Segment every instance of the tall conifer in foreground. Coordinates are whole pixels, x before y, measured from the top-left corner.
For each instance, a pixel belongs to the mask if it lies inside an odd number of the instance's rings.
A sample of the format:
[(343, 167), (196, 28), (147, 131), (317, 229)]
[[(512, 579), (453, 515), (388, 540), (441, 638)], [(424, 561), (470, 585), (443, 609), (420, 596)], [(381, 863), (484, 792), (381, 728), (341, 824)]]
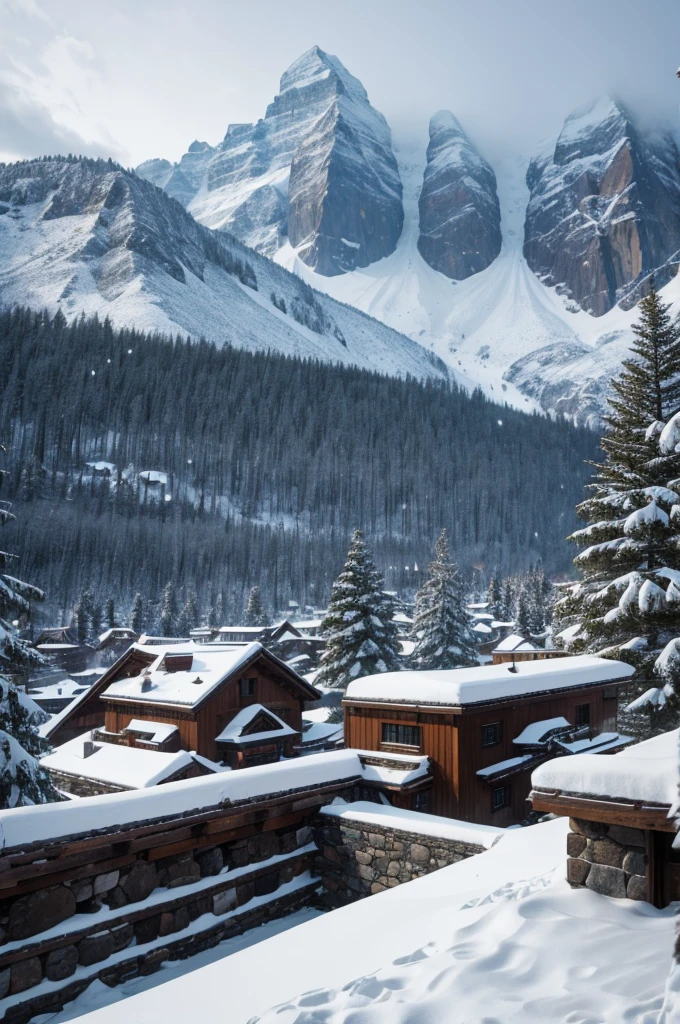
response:
[(322, 623), (322, 629), (328, 637), (316, 682), (329, 686), (344, 689), (354, 679), (372, 674), (400, 670), (397, 628), (393, 621), (393, 602), (385, 593), (383, 577), (376, 568), (366, 547), (361, 530), (355, 530), (345, 566), (333, 585), (327, 614)]
[(446, 530), (442, 530), (435, 546), (435, 557), (428, 567), (428, 577), (416, 597), (415, 616), (413, 631), (415, 646), (410, 659), (412, 668), (438, 670), (478, 665), (477, 645), (466, 610), (462, 587), (457, 566), (450, 561), (448, 540)]
[(574, 559), (582, 577), (557, 605), (558, 630), (573, 626), (568, 645), (571, 650), (605, 654), (628, 661), (637, 668), (633, 682), (622, 695), (624, 708), (634, 703), (623, 726), (642, 736), (658, 730), (661, 718), (655, 723), (635, 698), (658, 686), (657, 658), (677, 632), (680, 592), (680, 523), (673, 510), (680, 502), (680, 452), (659, 448), (665, 425), (680, 408), (680, 327), (654, 289), (639, 304), (640, 320), (634, 328), (636, 339), (632, 347), (633, 358), (625, 361), (619, 378), (612, 383), (613, 391), (601, 446), (606, 456), (590, 487), (592, 494), (576, 509), (580, 517), (591, 524), (571, 536), (584, 550)]
[[(38, 726), (50, 718), (23, 690), (18, 689), (13, 677), (27, 678), (31, 664), (42, 663), (42, 658), (28, 643), (19, 638), (14, 622), (30, 613), (30, 602), (44, 600), (44, 594), (41, 590), (10, 575), (6, 571), (13, 556), (0, 550), (0, 809), (56, 801), (60, 799), (47, 773), (35, 758), (47, 748), (47, 744), (38, 736)], [(4, 525), (15, 518), (7, 504), (0, 502), (0, 523)], [(5, 474), (0, 470), (0, 485)]]

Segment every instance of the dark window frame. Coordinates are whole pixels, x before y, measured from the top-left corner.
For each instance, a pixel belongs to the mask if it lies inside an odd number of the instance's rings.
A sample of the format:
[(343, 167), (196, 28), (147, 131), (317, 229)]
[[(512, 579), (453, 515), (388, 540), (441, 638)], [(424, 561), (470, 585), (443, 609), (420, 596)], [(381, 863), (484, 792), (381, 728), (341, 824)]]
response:
[(241, 697), (251, 697), (255, 695), (257, 681), (257, 677), (241, 677), (239, 680), (239, 692)]
[(495, 787), (492, 791), (492, 813), (498, 811), (510, 806), (511, 800), (511, 789), (510, 785), (501, 785), (503, 786)]
[(575, 710), (575, 723), (576, 727), (581, 727), (590, 726), (591, 722), (591, 702), (576, 705)]
[[(486, 748), (500, 744), (502, 740), (502, 722), (498, 721), (497, 722), (489, 723), (482, 725), (481, 730), (481, 745)], [(494, 731), (490, 734), (495, 738), (487, 739), (487, 730), (492, 730)]]
[(421, 726), (398, 723), (383, 722), (381, 729), (381, 744), (383, 745), (408, 747), (412, 749), (421, 749), (422, 739)]

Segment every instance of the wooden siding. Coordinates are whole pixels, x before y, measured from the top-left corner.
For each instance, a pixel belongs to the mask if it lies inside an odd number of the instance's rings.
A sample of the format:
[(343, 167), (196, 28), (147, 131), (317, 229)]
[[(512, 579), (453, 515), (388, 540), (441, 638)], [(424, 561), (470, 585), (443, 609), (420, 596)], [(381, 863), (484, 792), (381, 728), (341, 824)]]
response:
[[(616, 687), (601, 685), (527, 697), (488, 706), (423, 711), (405, 706), (399, 709), (366, 704), (358, 701), (345, 701), (345, 746), (368, 750), (399, 750), (399, 746), (382, 744), (382, 723), (396, 723), (420, 726), (422, 743), (418, 752), (429, 756), (434, 762), (434, 784), (429, 809), (431, 813), (483, 824), (492, 824), (501, 827), (520, 822), (530, 809), (527, 800), (531, 787), (531, 768), (493, 784), (478, 777), (476, 771), (520, 755), (520, 750), (512, 741), (531, 723), (563, 716), (573, 725), (576, 721), (576, 706), (590, 704), (590, 723), (594, 732), (613, 731), (616, 726)], [(493, 789), (500, 785), (510, 786), (510, 805), (496, 811), (492, 807)], [(496, 722), (500, 724), (500, 741), (492, 746), (482, 746), (482, 727)]]

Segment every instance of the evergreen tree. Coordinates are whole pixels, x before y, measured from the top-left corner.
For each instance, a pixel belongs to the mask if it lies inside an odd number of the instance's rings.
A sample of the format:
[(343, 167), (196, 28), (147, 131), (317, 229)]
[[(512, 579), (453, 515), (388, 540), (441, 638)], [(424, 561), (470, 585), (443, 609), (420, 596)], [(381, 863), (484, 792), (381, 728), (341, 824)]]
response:
[(111, 629), (116, 627), (114, 599), (110, 597), (106, 603), (106, 620), (107, 628)]
[(165, 585), (161, 599), (159, 626), (160, 635), (166, 637), (171, 637), (176, 633), (177, 623), (177, 614), (175, 588), (171, 581)]
[(360, 530), (355, 530), (344, 568), (333, 584), (327, 614), (322, 623), (322, 630), (327, 636), (327, 643), (321, 659), (317, 681), (328, 686), (345, 689), (351, 680), (367, 675), (400, 669), (398, 650), (397, 628), (393, 621), (393, 602), (384, 592), (384, 580), (374, 565)]
[(414, 628), (415, 646), (411, 656), (411, 667), (418, 669), (440, 670), (479, 665), (475, 639), (466, 610), (464, 596), (457, 566), (449, 560), (449, 548), (446, 530), (442, 530), (435, 546), (435, 558), (428, 568), (428, 576), (416, 597)]
[(82, 596), (74, 611), (74, 617), (78, 641), (82, 644), (86, 643), (91, 631), (91, 619), (87, 601)]
[[(5, 571), (13, 556), (0, 550), (0, 703), (0, 809), (60, 800), (49, 776), (36, 759), (47, 747), (38, 734), (38, 727), (50, 717), (18, 687), (12, 677), (26, 679), (30, 665), (43, 662), (41, 656), (25, 641), (19, 638), (14, 622), (29, 615), (31, 601), (43, 601), (44, 593), (36, 587), (16, 579)], [(15, 518), (6, 502), (0, 505), (0, 523), (4, 525)], [(0, 485), (5, 473), (0, 471)]]
[(102, 606), (98, 603), (93, 603), (92, 606), (90, 616), (90, 624), (91, 636), (93, 639), (101, 635), (102, 629)]
[(490, 577), (488, 592), (489, 612), (500, 620), (503, 608), (501, 584), (497, 576)]
[(254, 584), (249, 593), (245, 614), (245, 624), (248, 626), (264, 626), (268, 625), (268, 617), (262, 603), (260, 587)]
[(673, 637), (680, 600), (680, 587), (676, 585), (680, 568), (680, 525), (673, 509), (680, 501), (680, 453), (668, 441), (665, 425), (677, 411), (680, 404), (680, 323), (672, 318), (654, 289), (639, 303), (640, 321), (634, 328), (636, 339), (632, 347), (634, 358), (625, 361), (620, 376), (612, 384), (613, 391), (601, 446), (605, 456), (590, 487), (592, 493), (577, 509), (578, 515), (590, 524), (570, 538), (585, 549), (574, 559), (582, 577), (556, 606), (559, 631), (572, 626), (567, 644), (571, 650), (606, 654), (632, 663), (637, 668), (632, 684), (622, 691), (622, 727), (642, 737), (656, 730), (649, 713), (641, 712), (640, 696), (659, 687), (655, 661)]
[(185, 603), (180, 612), (177, 622), (177, 631), (180, 636), (187, 637), (192, 629), (197, 628), (199, 619), (198, 601), (196, 592), (193, 590), (189, 590)]
[(137, 635), (141, 635), (143, 631), (144, 617), (144, 609), (142, 595), (138, 592), (135, 596), (130, 615), (130, 627)]

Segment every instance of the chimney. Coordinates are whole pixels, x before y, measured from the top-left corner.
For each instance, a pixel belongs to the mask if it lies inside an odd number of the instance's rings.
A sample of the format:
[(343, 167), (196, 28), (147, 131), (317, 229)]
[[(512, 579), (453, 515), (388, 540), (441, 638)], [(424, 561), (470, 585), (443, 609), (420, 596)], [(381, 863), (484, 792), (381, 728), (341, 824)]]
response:
[(511, 665), (508, 670), (509, 672), (513, 673), (517, 673), (517, 670), (515, 662), (515, 653), (513, 650), (512, 655), (512, 661)]
[(143, 676), (141, 684), (141, 692), (147, 692), (151, 690), (152, 686), (152, 680), (147, 676)]
[(94, 742), (91, 740), (85, 740), (83, 743), (83, 758), (86, 758), (90, 756), (95, 752), (96, 748)]

